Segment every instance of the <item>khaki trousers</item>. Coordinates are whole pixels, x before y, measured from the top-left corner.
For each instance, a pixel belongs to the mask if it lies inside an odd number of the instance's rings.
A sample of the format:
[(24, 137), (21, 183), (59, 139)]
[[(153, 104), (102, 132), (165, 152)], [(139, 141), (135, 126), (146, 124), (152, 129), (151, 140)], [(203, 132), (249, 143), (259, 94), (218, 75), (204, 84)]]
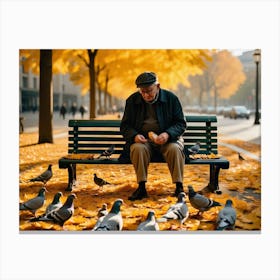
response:
[[(167, 163), (172, 179), (173, 183), (179, 182), (183, 183), (183, 174), (184, 170), (185, 156), (183, 151), (184, 147), (183, 143), (179, 140), (174, 143), (168, 143), (157, 147)], [(135, 143), (131, 145), (130, 150), (130, 157), (134, 167), (138, 183), (142, 181), (147, 181), (147, 173), (148, 167), (152, 157), (154, 146), (149, 142), (145, 143)]]

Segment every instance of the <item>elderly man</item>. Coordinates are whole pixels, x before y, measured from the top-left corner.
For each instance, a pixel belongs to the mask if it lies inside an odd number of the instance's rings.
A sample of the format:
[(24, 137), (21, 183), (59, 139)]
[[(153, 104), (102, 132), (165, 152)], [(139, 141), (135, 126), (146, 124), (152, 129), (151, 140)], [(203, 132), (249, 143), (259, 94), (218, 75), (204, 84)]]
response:
[(128, 199), (133, 201), (142, 199), (148, 197), (146, 189), (147, 175), (148, 166), (152, 159), (159, 156), (163, 157), (167, 163), (172, 178), (172, 182), (176, 183), (175, 196), (183, 191), (183, 175), (185, 158), (183, 140), (182, 135), (186, 128), (186, 124), (180, 102), (176, 95), (169, 91), (160, 88), (160, 85), (156, 74), (152, 72), (144, 72), (138, 76), (135, 82), (138, 89), (138, 91), (134, 93), (127, 99), (124, 113), (121, 123), (120, 130), (126, 141), (126, 146), (123, 153), (120, 158), (120, 161), (126, 162), (126, 159), (130, 159), (134, 167), (138, 183), (138, 187)]

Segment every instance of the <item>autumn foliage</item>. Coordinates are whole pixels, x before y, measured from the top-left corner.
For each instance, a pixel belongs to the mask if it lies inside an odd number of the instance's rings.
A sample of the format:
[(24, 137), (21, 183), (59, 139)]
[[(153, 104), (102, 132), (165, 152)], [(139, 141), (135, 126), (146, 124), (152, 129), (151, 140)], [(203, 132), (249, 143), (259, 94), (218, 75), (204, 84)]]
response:
[[(164, 214), (168, 207), (175, 202), (176, 198), (172, 196), (175, 187), (171, 180), (166, 164), (160, 164), (151, 164), (149, 168), (149, 174), (147, 186), (149, 197), (139, 201), (130, 202), (127, 198), (137, 187), (134, 171), (132, 165), (77, 165), (77, 185), (73, 191), (77, 196), (75, 203), (75, 212), (73, 217), (65, 223), (64, 229), (72, 231), (92, 230), (97, 220), (97, 212), (104, 202), (108, 204), (109, 209), (116, 198), (121, 198), (125, 201), (121, 209), (124, 221), (124, 231), (134, 231), (140, 222), (144, 220), (149, 210), (154, 209), (157, 218)], [(237, 212), (236, 230), (261, 230), (261, 203), (260, 199), (261, 189), (261, 169), (260, 162), (248, 158), (244, 161), (240, 161), (236, 152), (224, 147), (219, 147), (219, 154), (225, 156), (230, 162), (230, 169), (220, 171), (220, 187), (223, 192), (223, 195), (211, 194), (208, 195), (224, 205), (228, 198), (232, 199)], [(53, 177), (47, 184), (46, 204), (37, 211), (37, 215), (42, 214), (56, 192), (61, 191), (64, 195), (61, 200), (65, 201), (69, 193), (64, 191), (67, 186), (67, 169), (58, 169), (58, 158), (67, 155), (67, 139), (61, 138), (56, 140), (54, 144), (36, 144), (37, 133), (26, 133), (20, 135), (20, 154), (19, 203), (37, 195), (42, 183), (28, 182), (30, 178), (36, 176), (45, 170), (49, 164), (53, 163)], [(192, 207), (187, 199), (190, 215), (184, 224), (182, 230), (192, 231), (203, 230), (215, 230), (215, 223), (220, 207), (215, 207), (203, 213), (201, 220), (195, 217), (197, 210)], [(188, 184), (192, 184), (195, 190), (200, 190), (208, 184), (209, 167), (201, 165), (185, 165), (184, 184), (185, 191)], [(28, 230), (64, 230), (60, 226), (45, 222), (28, 222), (32, 215), (27, 211), (21, 211), (19, 229), (23, 231)], [(248, 150), (252, 153), (259, 155), (260, 149), (258, 145), (231, 140), (231, 144), (235, 144)], [(165, 230), (175, 231), (179, 230), (179, 224), (175, 222), (160, 223), (160, 230)], [(94, 173), (110, 182), (112, 184), (99, 187), (93, 182)]]

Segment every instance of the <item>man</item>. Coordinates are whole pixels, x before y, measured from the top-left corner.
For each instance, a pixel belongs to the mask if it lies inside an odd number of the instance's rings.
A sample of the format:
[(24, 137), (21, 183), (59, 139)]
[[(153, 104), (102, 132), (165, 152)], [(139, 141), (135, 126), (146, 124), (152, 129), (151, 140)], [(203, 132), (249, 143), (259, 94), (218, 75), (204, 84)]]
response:
[[(138, 91), (134, 93), (127, 99), (124, 114), (120, 126), (120, 130), (126, 141), (126, 146), (123, 154), (119, 160), (125, 162), (125, 157), (130, 158), (135, 170), (138, 184), (138, 188), (134, 192), (128, 199), (133, 201), (142, 199), (148, 197), (145, 184), (147, 181), (147, 175), (148, 165), (155, 156), (161, 155), (167, 163), (172, 179), (173, 183), (176, 183), (175, 196), (183, 191), (183, 175), (185, 158), (183, 140), (182, 135), (186, 128), (186, 124), (180, 102), (176, 95), (169, 91), (160, 88), (160, 85), (156, 74), (152, 72), (144, 72), (138, 76), (135, 82), (138, 89)], [(152, 141), (148, 136), (151, 131), (158, 135)]]

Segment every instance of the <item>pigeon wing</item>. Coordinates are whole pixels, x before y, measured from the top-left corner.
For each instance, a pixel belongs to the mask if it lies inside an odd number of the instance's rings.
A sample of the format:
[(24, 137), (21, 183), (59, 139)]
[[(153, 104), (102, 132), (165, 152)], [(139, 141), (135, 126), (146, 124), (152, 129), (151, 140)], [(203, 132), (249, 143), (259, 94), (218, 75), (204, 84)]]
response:
[(157, 222), (155, 220), (151, 220), (147, 221), (147, 220), (145, 221), (140, 223), (137, 228), (137, 231), (157, 231), (159, 230), (159, 226)]
[(121, 213), (119, 212), (118, 214), (112, 213), (107, 214), (109, 215), (104, 216), (104, 218), (101, 222), (99, 226), (94, 230), (99, 231), (121, 231), (123, 226), (123, 222)]
[(205, 211), (214, 206), (218, 206), (221, 204), (217, 202), (204, 196), (200, 194), (196, 193), (194, 197), (192, 197), (189, 199), (191, 204), (193, 207), (202, 211)]

